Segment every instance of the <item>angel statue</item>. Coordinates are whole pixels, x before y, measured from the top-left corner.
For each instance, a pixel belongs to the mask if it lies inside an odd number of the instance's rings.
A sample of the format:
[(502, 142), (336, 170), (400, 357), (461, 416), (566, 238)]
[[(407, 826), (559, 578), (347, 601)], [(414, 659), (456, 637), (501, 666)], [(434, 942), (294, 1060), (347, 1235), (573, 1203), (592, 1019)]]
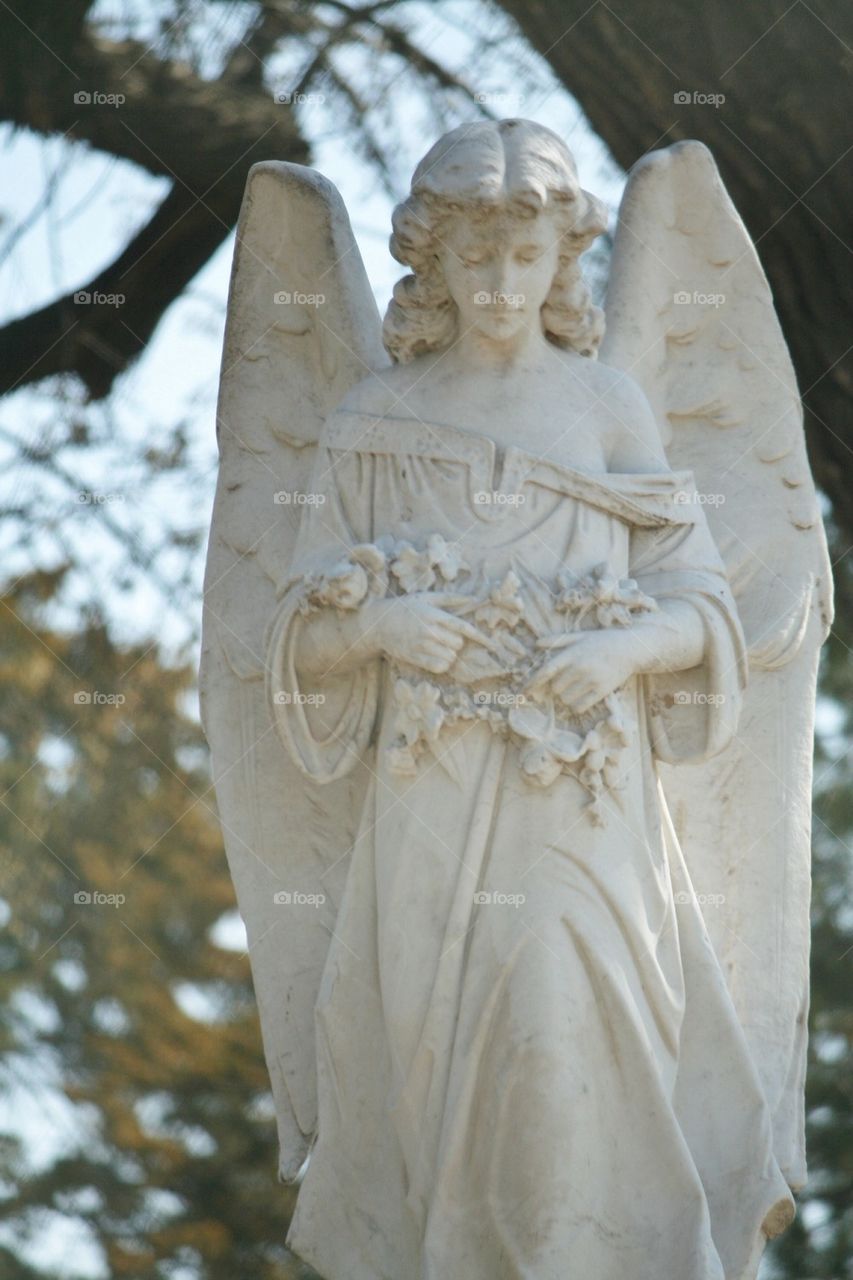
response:
[(816, 665), (830, 619), (829, 568), (792, 368), (757, 255), (704, 146), (691, 141), (645, 155), (632, 170), (619, 214), (605, 312), (593, 305), (578, 258), (606, 228), (603, 204), (579, 186), (574, 158), (553, 131), (528, 120), (465, 123), (431, 147), (394, 215), (391, 252), (406, 268), (381, 326), (343, 204), (333, 185), (307, 167), (267, 162), (252, 169), (240, 218), (218, 407), (221, 463), (208, 561), (202, 699), (227, 852), (246, 928), (280, 1135), (282, 1178), (300, 1180), (288, 1245), (326, 1280), (744, 1280), (755, 1276), (765, 1242), (789, 1224), (804, 1176), (803, 1101), (807, 1006), (810, 789)]

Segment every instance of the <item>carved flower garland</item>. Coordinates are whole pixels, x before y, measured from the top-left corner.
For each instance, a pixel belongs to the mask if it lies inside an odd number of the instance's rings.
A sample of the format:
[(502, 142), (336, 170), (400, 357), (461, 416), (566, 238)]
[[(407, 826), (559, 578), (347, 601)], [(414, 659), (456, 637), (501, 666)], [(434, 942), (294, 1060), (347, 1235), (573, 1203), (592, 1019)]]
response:
[(353, 610), (359, 607), (369, 595), (381, 597), (387, 595), (389, 585), (387, 557), (379, 547), (372, 544), (362, 544), (353, 548), (347, 558), (343, 559), (327, 572), (308, 575), (303, 579), (303, 588), (299, 605), (300, 612), (306, 616), (321, 607), (333, 607), (342, 611)]
[(521, 774), (531, 785), (548, 787), (564, 772), (573, 775), (589, 795), (588, 813), (595, 824), (603, 822), (602, 796), (620, 788), (621, 756), (630, 739), (624, 705), (616, 693), (580, 718), (550, 695), (532, 700), (521, 692), (539, 660), (567, 633), (590, 627), (630, 626), (634, 614), (655, 609), (656, 602), (642, 593), (634, 580), (620, 580), (602, 564), (583, 578), (561, 570), (554, 591), (523, 569), (510, 569), (497, 581), (472, 575), (457, 546), (433, 532), (420, 548), (409, 541), (386, 538), (356, 547), (328, 572), (306, 577), (299, 607), (303, 615), (325, 606), (344, 611), (358, 608), (369, 598), (445, 589), (452, 582), (459, 594), (455, 612), (470, 619), (486, 638), (482, 646), (469, 642), (445, 677), (400, 669), (393, 685), (393, 741), (386, 754), (389, 770), (401, 776), (415, 776), (420, 758), (429, 752), (442, 764), (441, 730), (464, 721), (480, 721), (518, 745)]
[(566, 570), (561, 570), (558, 576), (559, 593), (555, 605), (558, 611), (569, 616), (572, 630), (580, 629), (588, 617), (593, 616), (595, 627), (630, 626), (633, 613), (656, 610), (656, 601), (641, 592), (633, 579), (618, 580), (603, 563), (594, 569), (590, 575), (578, 577)]
[(419, 756), (427, 746), (434, 749), (437, 743), (439, 733), (446, 719), (445, 712), (439, 704), (441, 692), (440, 687), (428, 681), (412, 682), (399, 678), (395, 683), (394, 698), (396, 709), (394, 724), (395, 742), (389, 750), (389, 766), (393, 772), (400, 774), (414, 774)]
[(431, 534), (425, 548), (418, 552), (410, 542), (403, 541), (396, 544), (394, 557), (390, 569), (405, 593), (418, 592), (430, 589), (436, 582), (438, 573), (447, 582), (455, 581), (460, 572), (468, 567), (456, 547), (447, 543), (440, 534)]

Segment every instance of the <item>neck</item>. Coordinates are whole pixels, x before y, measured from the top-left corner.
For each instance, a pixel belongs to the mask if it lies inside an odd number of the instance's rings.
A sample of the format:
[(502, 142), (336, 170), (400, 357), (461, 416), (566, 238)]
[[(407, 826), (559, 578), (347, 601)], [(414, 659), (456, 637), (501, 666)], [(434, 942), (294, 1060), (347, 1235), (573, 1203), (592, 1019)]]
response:
[(461, 337), (456, 346), (457, 359), (464, 365), (483, 368), (498, 372), (516, 371), (522, 368), (537, 367), (543, 363), (545, 338), (542, 334), (524, 327), (519, 331), (503, 340), (473, 329)]

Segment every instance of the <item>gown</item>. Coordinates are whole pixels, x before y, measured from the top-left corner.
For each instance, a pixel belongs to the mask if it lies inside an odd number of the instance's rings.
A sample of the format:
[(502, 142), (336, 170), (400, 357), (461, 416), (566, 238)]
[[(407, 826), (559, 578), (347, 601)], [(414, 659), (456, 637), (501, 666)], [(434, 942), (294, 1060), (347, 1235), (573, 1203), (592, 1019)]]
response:
[[(300, 769), (320, 783), (342, 776), (359, 758), (369, 761), (369, 783), (316, 1009), (319, 1126), (288, 1237), (288, 1245), (328, 1280), (741, 1280), (754, 1274), (762, 1233), (777, 1234), (793, 1216), (791, 1195), (772, 1153), (769, 1112), (674, 834), (656, 768), (658, 760), (688, 766), (722, 749), (735, 733), (747, 659), (735, 605), (689, 473), (591, 475), (458, 426), (343, 411), (328, 420), (290, 575), (270, 631), (271, 702), (279, 731)], [(676, 599), (691, 604), (703, 622), (704, 658), (689, 672), (636, 677), (582, 718), (546, 697), (531, 701), (523, 692), (525, 672), (567, 632), (626, 625)], [(466, 642), (452, 668), (439, 676), (382, 658), (309, 685), (293, 661), (300, 628), (317, 609), (353, 610), (369, 599), (429, 590), (488, 637), (486, 646)]]

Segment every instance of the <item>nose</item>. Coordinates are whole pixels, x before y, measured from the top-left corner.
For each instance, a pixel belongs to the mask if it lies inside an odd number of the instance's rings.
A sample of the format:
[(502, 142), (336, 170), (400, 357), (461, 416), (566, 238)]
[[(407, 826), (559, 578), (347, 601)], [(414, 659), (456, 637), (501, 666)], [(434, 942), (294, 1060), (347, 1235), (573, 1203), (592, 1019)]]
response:
[(496, 295), (496, 301), (500, 302), (503, 297), (515, 293), (516, 276), (515, 265), (509, 253), (499, 253), (494, 255), (490, 265), (488, 287), (489, 291)]

